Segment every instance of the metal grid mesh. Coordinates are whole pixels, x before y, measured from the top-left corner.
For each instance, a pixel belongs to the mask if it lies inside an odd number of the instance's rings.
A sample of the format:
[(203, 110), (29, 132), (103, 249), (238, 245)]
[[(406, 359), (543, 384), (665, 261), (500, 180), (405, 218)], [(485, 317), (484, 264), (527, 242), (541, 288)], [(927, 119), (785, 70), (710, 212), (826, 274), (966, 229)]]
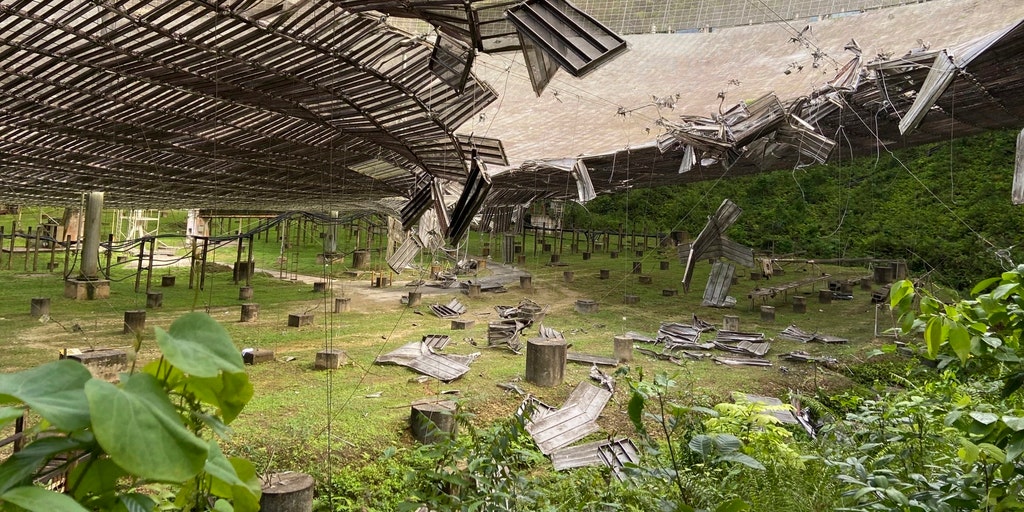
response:
[(733, 26), (776, 22), (782, 20), (814, 20), (892, 6), (921, 3), (928, 0), (657, 0), (575, 0), (575, 4), (620, 34), (630, 34), (656, 32), (681, 32), (705, 30)]

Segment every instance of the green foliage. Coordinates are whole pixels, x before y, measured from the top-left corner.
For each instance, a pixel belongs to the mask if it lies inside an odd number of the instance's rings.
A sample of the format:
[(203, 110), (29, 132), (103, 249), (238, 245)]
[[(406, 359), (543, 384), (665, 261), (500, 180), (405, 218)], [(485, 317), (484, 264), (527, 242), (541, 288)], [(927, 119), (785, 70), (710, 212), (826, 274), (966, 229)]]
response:
[[(731, 199), (745, 211), (728, 233), (737, 242), (777, 254), (802, 254), (810, 258), (866, 257), (907, 259), (911, 271), (931, 271), (937, 281), (965, 290), (979, 278), (1001, 272), (1003, 263), (986, 241), (1001, 249), (1016, 245), (1016, 235), (1024, 230), (1024, 212), (1009, 202), (1017, 131), (1004, 131), (901, 151), (897, 153), (800, 169), (652, 189), (634, 189), (618, 194), (602, 195), (583, 206), (575, 205), (565, 211), (567, 225), (593, 230), (643, 229), (651, 233), (682, 229), (694, 236), (725, 197)], [(1023, 254), (1012, 250), (1018, 261)]]
[[(14, 419), (26, 407), (43, 417), (32, 442), (0, 465), (0, 502), (35, 511), (100, 509), (153, 510), (157, 505), (153, 498), (137, 491), (155, 483), (171, 483), (179, 488), (168, 507), (180, 510), (215, 510), (258, 511), (261, 484), (252, 465), (247, 460), (223, 456), (216, 437), (203, 436), (209, 430), (221, 436), (253, 393), (242, 365), (241, 357), (224, 329), (206, 314), (190, 313), (177, 319), (166, 333), (158, 330), (159, 345), (167, 356), (137, 373), (123, 374), (118, 385), (93, 378), (81, 364), (66, 359), (17, 373), (0, 375), (0, 404), (8, 404), (0, 415), (0, 427)], [(61, 455), (73, 459), (83, 455), (68, 475), (67, 497), (32, 485), (46, 465)], [(192, 357), (206, 357), (202, 362), (192, 361)]]

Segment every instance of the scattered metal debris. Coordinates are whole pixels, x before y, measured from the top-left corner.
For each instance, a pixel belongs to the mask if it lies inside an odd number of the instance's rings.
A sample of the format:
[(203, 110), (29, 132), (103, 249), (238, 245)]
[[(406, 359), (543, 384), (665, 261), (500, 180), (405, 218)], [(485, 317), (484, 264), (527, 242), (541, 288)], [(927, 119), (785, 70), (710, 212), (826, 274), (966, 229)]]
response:
[(538, 330), (539, 332), (539, 337), (549, 339), (565, 339), (562, 333), (552, 328), (540, 325)]
[(736, 273), (736, 267), (728, 262), (719, 260), (714, 262), (703, 296), (702, 305), (707, 307), (730, 308), (734, 307), (736, 303), (736, 299), (728, 295), (734, 277)]
[(828, 356), (814, 356), (804, 351), (794, 351), (782, 354), (778, 357), (783, 360), (810, 363), (819, 363), (831, 368), (838, 366), (838, 359)]
[(691, 349), (710, 349), (714, 348), (712, 344), (707, 343), (703, 344), (699, 343), (701, 331), (693, 327), (685, 324), (667, 322), (660, 325), (656, 342), (662, 343), (666, 350)]
[(488, 322), (488, 347), (492, 348), (504, 345), (517, 354), (521, 352), (523, 347), (521, 340), (521, 333), (528, 325), (514, 319)]
[(614, 358), (580, 353), (576, 352), (568, 352), (566, 355), (566, 359), (570, 361), (594, 365), (613, 366), (618, 366), (618, 360)]
[[(715, 214), (711, 216), (705, 226), (692, 244), (679, 244), (678, 251), (680, 261), (685, 264), (683, 281), (684, 291), (689, 292), (694, 265), (699, 259), (724, 257), (733, 261), (740, 265), (750, 268), (754, 268), (753, 250), (728, 239), (724, 233), (738, 218), (743, 210), (730, 200), (724, 199)], [(718, 131), (717, 121), (714, 131)]]
[(418, 372), (438, 379), (444, 382), (448, 382), (457, 379), (469, 371), (469, 365), (479, 354), (465, 356), (443, 355), (436, 354), (429, 346), (422, 342), (412, 342), (388, 353), (378, 356), (374, 362), (378, 364), (395, 364), (408, 367)]
[(428, 346), (431, 350), (442, 350), (450, 343), (451, 339), (449, 335), (443, 335), (429, 334), (422, 337), (422, 342)]
[(592, 364), (589, 374), (589, 377), (594, 380), (601, 386), (613, 393), (615, 389), (615, 382), (613, 378), (600, 370), (596, 364)]
[(815, 342), (830, 344), (844, 344), (849, 342), (848, 339), (835, 336), (826, 335), (815, 333), (808, 333), (793, 325), (791, 325), (779, 333), (779, 337), (785, 339), (802, 343)]
[(771, 367), (772, 363), (769, 361), (764, 359), (744, 358), (711, 357), (714, 362), (730, 366), (756, 366)]
[(548, 455), (583, 438), (600, 429), (595, 421), (612, 395), (608, 390), (594, 386), (586, 382), (581, 382), (573, 391), (562, 406), (556, 411), (539, 419), (532, 418), (526, 425), (527, 432), (531, 434), (541, 452)]
[(521, 396), (526, 396), (526, 392), (520, 388), (517, 384), (511, 382), (507, 383), (498, 383), (497, 386), (502, 389), (503, 389), (507, 392), (514, 392)]
[(704, 332), (715, 331), (716, 327), (714, 325), (699, 318), (694, 314), (692, 316), (692, 327), (702, 333)]
[(434, 304), (430, 305), (431, 311), (438, 317), (444, 319), (450, 319), (457, 318), (468, 311), (468, 308), (457, 299), (453, 299), (446, 305)]
[(605, 465), (611, 468), (614, 476), (621, 481), (627, 478), (622, 470), (626, 463), (639, 464), (639, 451), (632, 441), (626, 438), (619, 439), (598, 441), (561, 449), (551, 454), (551, 458), (554, 469), (558, 471), (580, 467)]
[(661, 353), (651, 350), (639, 347), (634, 347), (634, 350), (640, 353), (657, 359), (662, 360), (668, 361), (674, 364), (683, 365), (682, 361), (673, 355), (669, 354)]
[(522, 299), (518, 306), (495, 306), (495, 309), (501, 318), (514, 318), (524, 323), (529, 326), (536, 322), (537, 323), (541, 322), (545, 316), (548, 308), (545, 306), (543, 307), (531, 300), (527, 299)]

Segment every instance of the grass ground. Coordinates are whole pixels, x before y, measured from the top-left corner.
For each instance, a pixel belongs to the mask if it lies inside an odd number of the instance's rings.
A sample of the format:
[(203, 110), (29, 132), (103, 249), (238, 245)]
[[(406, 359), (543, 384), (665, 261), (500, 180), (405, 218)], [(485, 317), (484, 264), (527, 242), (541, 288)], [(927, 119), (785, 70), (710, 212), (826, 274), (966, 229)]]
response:
[[(422, 270), (406, 270), (389, 289), (371, 289), (366, 275), (344, 278), (350, 258), (327, 266), (316, 264), (319, 243), (313, 237), (289, 250), (298, 267), (334, 277), (328, 293), (313, 293), (311, 285), (274, 269), (280, 243), (260, 240), (253, 246), (257, 268), (271, 269), (253, 276), (254, 300), (261, 305), (257, 322), (240, 323), (239, 287), (227, 266), (237, 255), (233, 247), (220, 248), (212, 256), (203, 290), (189, 289), (189, 269), (165, 266), (155, 270), (152, 290), (164, 293), (162, 308), (148, 310), (140, 358), (154, 357), (153, 327), (167, 327), (179, 314), (194, 310), (206, 311), (224, 324), (239, 347), (274, 349), (277, 361), (248, 367), (257, 394), (235, 424), (229, 451), (248, 457), (270, 470), (293, 469), (323, 475), (329, 446), (332, 464), (358, 464), (388, 447), (412, 445), (407, 429), (410, 402), (447, 392), (481, 425), (511, 415), (523, 399), (496, 386), (524, 376), (526, 355), (486, 348), (487, 322), (497, 318), (494, 305), (515, 305), (525, 297), (549, 308), (543, 324), (563, 332), (574, 351), (611, 357), (615, 335), (634, 330), (654, 337), (661, 322), (690, 322), (693, 315), (721, 327), (725, 315), (738, 315), (741, 331), (763, 332), (771, 339), (788, 325), (851, 339), (849, 345), (817, 345), (775, 340), (769, 355), (773, 367), (727, 367), (706, 360), (687, 362), (682, 366), (636, 354), (628, 369), (633, 377), (660, 371), (675, 372), (687, 401), (718, 402), (737, 391), (783, 396), (790, 391), (828, 393), (851, 385), (846, 367), (859, 364), (884, 341), (874, 338), (876, 311), (868, 293), (857, 289), (853, 300), (818, 304), (811, 286), (764, 302), (777, 307), (775, 322), (765, 322), (747, 296), (753, 288), (828, 273), (835, 279), (867, 275), (867, 269), (792, 264), (770, 282), (741, 279), (729, 292), (739, 300), (734, 310), (699, 306), (710, 265), (697, 263), (692, 292), (667, 298), (662, 289), (681, 290), (682, 267), (673, 249), (647, 249), (642, 256), (625, 246), (617, 259), (602, 251), (586, 261), (566, 244), (558, 266), (528, 238), (522, 268), (533, 275), (534, 291), (525, 291), (513, 282), (506, 293), (486, 293), (473, 300), (453, 289), (425, 295), (423, 306), (408, 308), (398, 298), (410, 289), (402, 284), (429, 276)], [(0, 299), (0, 371), (14, 371), (50, 361), (64, 348), (131, 348), (134, 338), (122, 333), (123, 311), (146, 309), (145, 275), (137, 293), (129, 265), (114, 268), (109, 300), (76, 301), (63, 298), (61, 271), (28, 273), (18, 256), (6, 271), (7, 255), (0, 259), (0, 281), (6, 284)], [(483, 352), (466, 376), (450, 383), (416, 381), (416, 373), (403, 367), (373, 365), (375, 357), (427, 334), (450, 334), (454, 341), (446, 351), (462, 354)], [(563, 385), (543, 389), (521, 381), (519, 387), (557, 407), (577, 384), (588, 379), (589, 366), (569, 362)], [(611, 435), (628, 435), (633, 431), (625, 415), (627, 390), (621, 385), (598, 423)], [(451, 331), (449, 321), (433, 317), (426, 304), (447, 302), (456, 297), (470, 308), (464, 317), (478, 321), (469, 331)], [(779, 362), (777, 355), (794, 350), (831, 355), (841, 360), (838, 368)], [(335, 372), (315, 371), (313, 365), (316, 352), (328, 348), (344, 349), (352, 363)], [(50, 297), (52, 310), (47, 322), (31, 319), (29, 303), (32, 297)], [(314, 311), (315, 325), (298, 328), (287, 327), (288, 313)], [(786, 300), (794, 293), (808, 294), (808, 313), (796, 314)], [(343, 294), (353, 298), (350, 312), (332, 314), (333, 296)], [(577, 299), (592, 299), (599, 303), (598, 313), (580, 314), (573, 308)], [(638, 261), (654, 283), (642, 286), (631, 270)], [(487, 238), (473, 233), (468, 254), (478, 254)], [(163, 275), (174, 275), (176, 286), (159, 287)], [(425, 269), (436, 260), (424, 256), (414, 263)], [(639, 296), (639, 304), (623, 304), (626, 294)], [(571, 284), (562, 279), (566, 269), (576, 273)], [(610, 280), (598, 279), (600, 269), (610, 270)], [(370, 265), (375, 269), (385, 268), (376, 255)], [(494, 271), (480, 270), (481, 278)]]

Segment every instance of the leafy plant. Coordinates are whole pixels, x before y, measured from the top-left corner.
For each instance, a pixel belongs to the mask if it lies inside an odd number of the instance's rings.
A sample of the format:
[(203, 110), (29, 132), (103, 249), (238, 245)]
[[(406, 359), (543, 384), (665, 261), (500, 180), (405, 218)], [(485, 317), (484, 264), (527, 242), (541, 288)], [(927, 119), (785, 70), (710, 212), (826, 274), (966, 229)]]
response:
[[(158, 504), (146, 490), (154, 484), (172, 484), (176, 491), (168, 504), (179, 510), (258, 511), (261, 485), (253, 466), (244, 459), (224, 456), (217, 441), (229, 435), (228, 427), (254, 393), (240, 356), (224, 328), (206, 314), (189, 313), (176, 320), (168, 330), (154, 329), (163, 356), (137, 372), (122, 374), (118, 385), (94, 378), (84, 366), (71, 360), (56, 361), (25, 371), (0, 376), (0, 426), (8, 425), (27, 408), (43, 419), (31, 432), (33, 441), (0, 465), (0, 502), (35, 511), (122, 510), (153, 510)], [(55, 467), (67, 471), (66, 495), (32, 484)]]

